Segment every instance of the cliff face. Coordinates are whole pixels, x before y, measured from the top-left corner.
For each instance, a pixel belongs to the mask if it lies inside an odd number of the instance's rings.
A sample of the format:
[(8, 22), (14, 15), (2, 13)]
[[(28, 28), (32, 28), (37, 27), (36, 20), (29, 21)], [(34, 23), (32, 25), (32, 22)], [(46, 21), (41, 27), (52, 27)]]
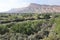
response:
[(12, 9), (7, 12), (12, 13), (45, 13), (56, 12), (60, 12), (60, 6), (56, 5), (43, 5), (32, 3), (27, 7), (23, 8), (18, 8)]

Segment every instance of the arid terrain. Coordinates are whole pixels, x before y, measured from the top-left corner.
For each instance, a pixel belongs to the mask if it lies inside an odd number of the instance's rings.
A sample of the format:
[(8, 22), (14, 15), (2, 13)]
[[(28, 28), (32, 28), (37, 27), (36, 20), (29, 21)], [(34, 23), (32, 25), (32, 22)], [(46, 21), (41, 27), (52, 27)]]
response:
[(43, 5), (32, 3), (28, 6), (23, 8), (14, 8), (8, 11), (1, 13), (0, 14), (0, 40), (60, 40), (60, 6), (56, 5)]
[(42, 5), (34, 3), (32, 3), (28, 6), (23, 8), (14, 8), (8, 11), (8, 13), (49, 13), (56, 12), (60, 12), (60, 6), (58, 5)]

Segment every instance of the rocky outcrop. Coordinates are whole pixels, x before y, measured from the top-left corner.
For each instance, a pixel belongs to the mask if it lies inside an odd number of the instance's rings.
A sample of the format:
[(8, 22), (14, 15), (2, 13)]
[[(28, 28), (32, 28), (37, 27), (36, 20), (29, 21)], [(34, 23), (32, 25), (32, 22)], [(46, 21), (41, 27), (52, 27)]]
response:
[(56, 12), (60, 12), (60, 6), (58, 5), (42, 5), (34, 3), (31, 3), (30, 5), (24, 8), (15, 8), (8, 11), (10, 13), (45, 13)]

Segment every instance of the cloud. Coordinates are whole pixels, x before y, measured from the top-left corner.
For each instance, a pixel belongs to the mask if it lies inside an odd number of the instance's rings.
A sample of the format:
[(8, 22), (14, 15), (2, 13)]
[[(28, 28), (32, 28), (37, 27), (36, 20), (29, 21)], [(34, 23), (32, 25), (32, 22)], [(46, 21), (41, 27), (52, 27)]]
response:
[(0, 13), (2, 11), (6, 11), (12, 8), (20, 8), (25, 7), (29, 4), (28, 3), (21, 0), (0, 0)]
[(0, 13), (2, 11), (6, 11), (12, 8), (20, 8), (25, 7), (29, 5), (29, 3), (34, 3), (45, 4), (49, 4), (56, 5), (54, 4), (59, 5), (60, 5), (60, 0), (0, 0)]

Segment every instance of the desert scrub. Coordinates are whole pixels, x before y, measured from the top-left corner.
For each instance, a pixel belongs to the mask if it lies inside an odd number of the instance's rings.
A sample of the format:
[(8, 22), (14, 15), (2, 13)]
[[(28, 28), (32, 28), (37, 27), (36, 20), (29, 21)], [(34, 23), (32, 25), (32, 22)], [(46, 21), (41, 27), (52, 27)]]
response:
[(16, 23), (17, 24), (13, 25), (11, 29), (15, 32), (26, 34), (28, 34), (29, 35), (35, 33), (33, 32), (37, 32), (42, 29), (39, 27), (42, 25), (43, 21), (41, 20), (36, 20), (34, 21), (28, 21)]
[(55, 19), (55, 24), (56, 22), (55, 31), (56, 32), (59, 34), (60, 34), (60, 17), (56, 18)]
[(1, 25), (0, 23), (0, 34), (4, 34), (9, 31), (7, 26), (5, 25)]

